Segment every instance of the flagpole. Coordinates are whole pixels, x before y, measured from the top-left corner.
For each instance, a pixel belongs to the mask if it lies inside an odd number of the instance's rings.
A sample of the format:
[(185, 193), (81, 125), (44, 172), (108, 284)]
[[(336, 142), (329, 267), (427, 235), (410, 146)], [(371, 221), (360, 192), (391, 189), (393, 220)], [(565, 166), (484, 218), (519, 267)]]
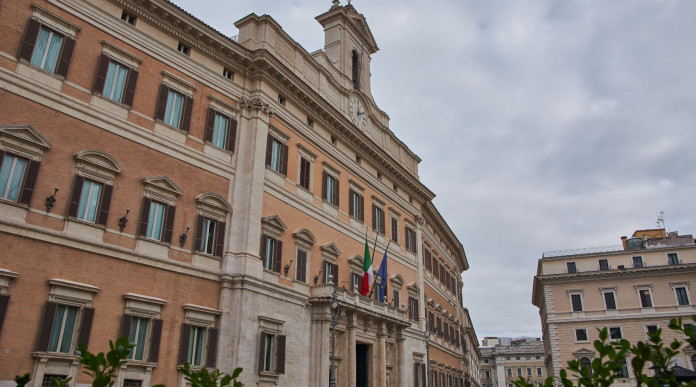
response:
[[(378, 232), (375, 232), (375, 240), (373, 245), (373, 249), (372, 256), (373, 258), (375, 256), (376, 246), (377, 239), (379, 234)], [(371, 298), (373, 293), (374, 288), (374, 284), (377, 282), (373, 282), (370, 292), (367, 296)], [(372, 270), (372, 267), (370, 267), (370, 270)], [(374, 228), (373, 231), (374, 233)]]

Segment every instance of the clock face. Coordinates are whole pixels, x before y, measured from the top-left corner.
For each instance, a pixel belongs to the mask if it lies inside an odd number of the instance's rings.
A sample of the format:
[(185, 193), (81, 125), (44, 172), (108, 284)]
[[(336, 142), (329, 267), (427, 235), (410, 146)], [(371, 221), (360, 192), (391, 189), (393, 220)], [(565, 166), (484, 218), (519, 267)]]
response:
[(360, 100), (355, 97), (351, 97), (350, 102), (350, 114), (351, 120), (357, 127), (361, 129), (365, 127), (367, 121), (366, 112), (364, 106)]

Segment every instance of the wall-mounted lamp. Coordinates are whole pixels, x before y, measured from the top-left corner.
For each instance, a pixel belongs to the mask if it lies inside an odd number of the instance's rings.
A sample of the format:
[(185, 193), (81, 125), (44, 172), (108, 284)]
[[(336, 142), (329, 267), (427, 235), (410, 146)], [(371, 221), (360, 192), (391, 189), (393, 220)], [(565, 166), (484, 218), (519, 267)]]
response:
[(123, 231), (127, 223), (127, 217), (130, 210), (128, 208), (125, 215), (119, 219), (119, 226), (120, 232), (124, 232)]
[(180, 246), (180, 247), (184, 248), (183, 247), (186, 242), (187, 238), (187, 234), (190, 228), (188, 225), (185, 232), (181, 234), (179, 238)]
[(291, 264), (294, 261), (292, 260), (288, 263), (290, 264), (286, 264), (284, 268), (284, 275), (287, 277)]
[(57, 193), (59, 190), (59, 188), (55, 188), (54, 192), (51, 196), (47, 197), (45, 201), (46, 209), (47, 212), (50, 212), (50, 210), (53, 206), (56, 200), (55, 197)]
[(321, 269), (318, 274), (314, 277), (313, 281), (314, 285), (317, 285), (319, 278), (321, 274)]

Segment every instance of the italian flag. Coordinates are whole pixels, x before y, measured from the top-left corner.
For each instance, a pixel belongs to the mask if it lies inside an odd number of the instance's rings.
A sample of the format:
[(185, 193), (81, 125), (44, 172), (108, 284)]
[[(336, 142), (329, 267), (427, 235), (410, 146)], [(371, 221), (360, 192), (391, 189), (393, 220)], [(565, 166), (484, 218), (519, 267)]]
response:
[(367, 296), (369, 293), (374, 280), (372, 266), (367, 238), (366, 238), (365, 242), (364, 265), (364, 271), (360, 291), (360, 295)]

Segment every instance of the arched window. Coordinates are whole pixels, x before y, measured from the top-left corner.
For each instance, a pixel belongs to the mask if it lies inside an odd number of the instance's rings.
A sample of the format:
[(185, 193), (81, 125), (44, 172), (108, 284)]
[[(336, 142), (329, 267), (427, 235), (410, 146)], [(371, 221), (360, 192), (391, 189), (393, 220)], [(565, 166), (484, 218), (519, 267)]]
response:
[(592, 376), (592, 370), (591, 363), (590, 359), (586, 357), (582, 357), (580, 360), (580, 368), (582, 369), (587, 368), (589, 373), (589, 376)]
[(359, 54), (356, 50), (352, 50), (352, 76), (354, 89), (360, 90), (360, 61)]

